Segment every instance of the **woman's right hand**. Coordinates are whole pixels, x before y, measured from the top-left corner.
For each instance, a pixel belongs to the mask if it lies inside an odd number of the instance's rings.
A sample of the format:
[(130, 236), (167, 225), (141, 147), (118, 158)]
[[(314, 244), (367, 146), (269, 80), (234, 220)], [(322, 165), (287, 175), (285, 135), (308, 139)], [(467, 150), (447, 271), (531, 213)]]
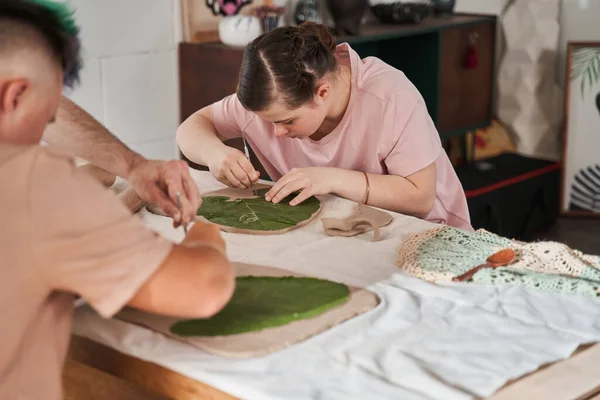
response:
[(244, 153), (232, 147), (223, 146), (223, 149), (214, 153), (211, 157), (208, 167), (214, 177), (222, 183), (230, 187), (245, 189), (249, 188), (258, 181), (260, 174), (253, 166)]

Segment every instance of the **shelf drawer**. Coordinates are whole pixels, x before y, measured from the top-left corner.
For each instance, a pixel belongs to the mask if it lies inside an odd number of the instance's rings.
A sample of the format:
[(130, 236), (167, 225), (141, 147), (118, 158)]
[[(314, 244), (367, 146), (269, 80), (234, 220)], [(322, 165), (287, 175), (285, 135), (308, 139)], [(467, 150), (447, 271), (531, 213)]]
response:
[[(440, 89), (438, 103), (438, 128), (441, 134), (472, 127), (482, 126), (491, 123), (492, 113), (495, 42), (495, 24), (491, 22), (446, 29), (441, 32), (440, 71)], [(470, 44), (470, 37), (476, 37), (475, 48), (478, 61), (477, 68), (469, 69), (466, 61)]]

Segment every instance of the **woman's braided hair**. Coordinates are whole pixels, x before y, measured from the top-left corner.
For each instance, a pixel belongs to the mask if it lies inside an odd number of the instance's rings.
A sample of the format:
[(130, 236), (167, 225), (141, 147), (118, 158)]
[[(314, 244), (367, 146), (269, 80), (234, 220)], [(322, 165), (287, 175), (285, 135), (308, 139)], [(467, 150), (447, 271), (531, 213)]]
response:
[(278, 28), (257, 38), (246, 47), (240, 72), (237, 93), (238, 99), (245, 108), (251, 111), (260, 111), (265, 109), (282, 96), (289, 109), (295, 109), (313, 100), (318, 82), (329, 73), (337, 70), (337, 62), (334, 54), (336, 46), (335, 39), (326, 27), (319, 24), (307, 22), (299, 26), (291, 26)]

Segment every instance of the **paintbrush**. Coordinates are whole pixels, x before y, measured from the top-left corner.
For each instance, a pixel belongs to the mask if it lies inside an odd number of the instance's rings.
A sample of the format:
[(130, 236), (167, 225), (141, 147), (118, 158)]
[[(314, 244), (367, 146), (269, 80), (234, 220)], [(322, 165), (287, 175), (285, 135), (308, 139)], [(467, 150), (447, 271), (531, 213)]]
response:
[[(179, 209), (182, 215), (182, 219), (183, 217), (183, 211), (181, 199), (181, 196), (179, 192), (177, 192), (176, 195), (178, 209)], [(185, 235), (187, 235), (187, 224), (186, 224), (182, 222), (182, 224), (184, 231)]]
[[(245, 139), (244, 137), (243, 140), (244, 148), (247, 159), (251, 162), (250, 154), (249, 152), (249, 148)], [(257, 191), (254, 183), (252, 183), (252, 191), (255, 196), (258, 196), (258, 191)]]

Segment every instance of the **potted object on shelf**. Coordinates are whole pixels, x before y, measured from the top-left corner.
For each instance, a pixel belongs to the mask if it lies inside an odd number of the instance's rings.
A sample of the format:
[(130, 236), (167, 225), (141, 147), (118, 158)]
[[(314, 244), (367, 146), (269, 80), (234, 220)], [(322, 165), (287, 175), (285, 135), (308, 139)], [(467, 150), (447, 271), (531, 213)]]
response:
[(435, 4), (435, 14), (438, 15), (448, 15), (453, 13), (455, 5), (455, 0), (434, 0)]
[(213, 15), (218, 16), (222, 16), (227, 17), (237, 15), (242, 8), (247, 5), (251, 4), (254, 0), (206, 0), (206, 6), (212, 11)]
[(219, 23), (218, 28), (219, 38), (223, 44), (234, 47), (243, 47), (262, 34), (261, 21), (256, 16), (237, 15), (224, 17)]
[(260, 19), (263, 33), (267, 33), (276, 28), (279, 24), (280, 19), (286, 9), (283, 7), (277, 7), (270, 5), (264, 5), (257, 8), (256, 13), (257, 17)]
[(320, 13), (318, 0), (300, 0), (297, 4), (294, 13), (294, 22), (299, 25), (306, 22), (322, 23), (322, 19)]
[(378, 20), (383, 23), (388, 24), (420, 23), (424, 19), (434, 14), (435, 4), (430, 0), (370, 0), (370, 6), (371, 10)]
[(369, 6), (369, 0), (327, 0), (327, 6), (335, 25), (335, 32), (337, 36), (350, 35), (358, 35), (359, 33), (362, 18)]

